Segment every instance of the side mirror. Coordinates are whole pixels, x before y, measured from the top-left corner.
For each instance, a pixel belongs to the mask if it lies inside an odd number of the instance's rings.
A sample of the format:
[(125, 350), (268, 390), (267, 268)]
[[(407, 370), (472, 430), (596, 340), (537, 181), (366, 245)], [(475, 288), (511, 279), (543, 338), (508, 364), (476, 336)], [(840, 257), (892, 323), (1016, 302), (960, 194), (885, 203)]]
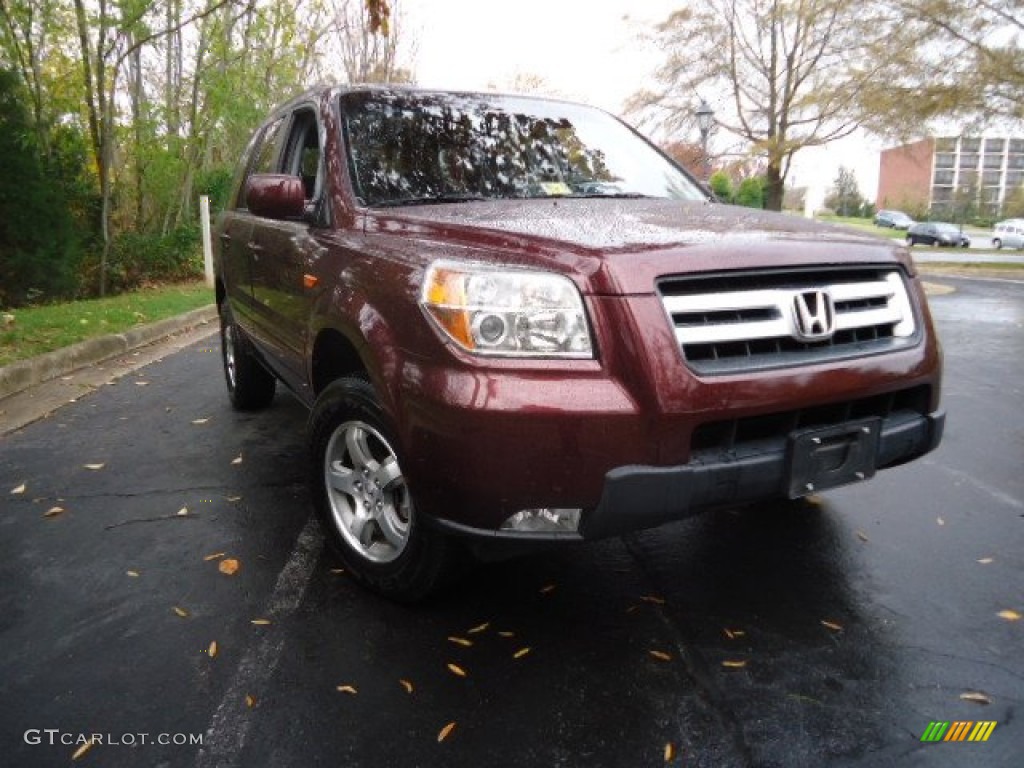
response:
[(246, 206), (253, 214), (262, 217), (285, 220), (302, 218), (306, 202), (304, 188), (300, 177), (281, 174), (254, 174), (248, 178), (245, 189)]

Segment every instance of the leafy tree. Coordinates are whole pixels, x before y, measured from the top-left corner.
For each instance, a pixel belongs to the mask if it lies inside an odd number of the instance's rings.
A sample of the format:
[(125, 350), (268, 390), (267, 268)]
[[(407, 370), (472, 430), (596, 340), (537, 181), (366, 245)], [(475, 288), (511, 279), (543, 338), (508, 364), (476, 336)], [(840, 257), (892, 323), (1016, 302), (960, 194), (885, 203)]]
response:
[(851, 133), (857, 126), (853, 108), (855, 95), (869, 83), (870, 54), (890, 23), (873, 13), (872, 5), (856, 0), (773, 0), (709, 0), (678, 10), (656, 28), (652, 41), (666, 52), (666, 60), (658, 72), (659, 89), (639, 93), (630, 100), (631, 109), (674, 130), (694, 129), (694, 93), (723, 92), (731, 102), (720, 106), (716, 115), (719, 126), (749, 143), (750, 151), (767, 159), (764, 177), (766, 208), (781, 210), (784, 185), (794, 154), (803, 148), (821, 145)]
[(0, 70), (0, 306), (17, 306), (37, 298), (52, 298), (70, 293), (74, 286), (74, 272), (77, 249), (72, 221), (58, 181), (54, 181), (46, 172), (46, 168), (29, 114), (25, 107), (26, 100), (17, 76), (6, 70)]
[(702, 179), (704, 172), (704, 158), (702, 148), (699, 144), (678, 141), (674, 141), (662, 147), (663, 151), (684, 168), (693, 176), (698, 179)]
[(1019, 186), (1012, 193), (1008, 194), (1003, 207), (1002, 216), (1006, 218), (1024, 218), (1024, 186)]
[(840, 166), (832, 188), (827, 195), (824, 202), (826, 206), (842, 216), (860, 216), (864, 201), (854, 171), (844, 166)]

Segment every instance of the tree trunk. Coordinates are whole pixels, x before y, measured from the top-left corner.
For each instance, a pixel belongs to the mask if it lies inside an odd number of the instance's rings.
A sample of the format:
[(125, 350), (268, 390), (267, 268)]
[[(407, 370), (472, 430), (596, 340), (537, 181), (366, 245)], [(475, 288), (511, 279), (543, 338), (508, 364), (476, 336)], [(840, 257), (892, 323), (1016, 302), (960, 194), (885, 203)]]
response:
[(773, 211), (781, 211), (783, 202), (784, 190), (784, 180), (782, 176), (780, 166), (773, 164), (769, 164), (766, 170), (765, 177), (765, 189), (764, 193), (765, 209)]

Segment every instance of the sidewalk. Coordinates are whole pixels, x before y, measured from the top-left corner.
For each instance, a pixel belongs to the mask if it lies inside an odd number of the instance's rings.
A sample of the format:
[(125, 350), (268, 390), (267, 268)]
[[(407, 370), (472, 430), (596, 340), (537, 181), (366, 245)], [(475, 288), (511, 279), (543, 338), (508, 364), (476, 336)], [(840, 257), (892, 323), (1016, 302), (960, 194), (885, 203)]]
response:
[(211, 304), (184, 314), (132, 329), (123, 333), (98, 337), (0, 368), (0, 435), (6, 434), (47, 415), (61, 406), (110, 381), (193, 343), (218, 332), (216, 305)]

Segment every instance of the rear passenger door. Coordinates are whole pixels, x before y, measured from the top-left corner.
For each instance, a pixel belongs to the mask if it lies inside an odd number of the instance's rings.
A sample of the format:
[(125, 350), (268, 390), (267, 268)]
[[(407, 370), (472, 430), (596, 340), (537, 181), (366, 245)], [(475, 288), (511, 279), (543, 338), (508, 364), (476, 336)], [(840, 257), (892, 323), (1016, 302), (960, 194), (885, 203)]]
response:
[(306, 197), (305, 215), (300, 219), (284, 221), (264, 218), (257, 220), (252, 235), (252, 246), (256, 255), (253, 260), (253, 299), (260, 340), (272, 358), (268, 361), (294, 390), (301, 391), (306, 388), (306, 349), (310, 342), (310, 320), (313, 301), (320, 291), (317, 265), (324, 251), (318, 239), (327, 225), (324, 187), (321, 128), (313, 105), (298, 106), (289, 117), (275, 172), (301, 177)]

